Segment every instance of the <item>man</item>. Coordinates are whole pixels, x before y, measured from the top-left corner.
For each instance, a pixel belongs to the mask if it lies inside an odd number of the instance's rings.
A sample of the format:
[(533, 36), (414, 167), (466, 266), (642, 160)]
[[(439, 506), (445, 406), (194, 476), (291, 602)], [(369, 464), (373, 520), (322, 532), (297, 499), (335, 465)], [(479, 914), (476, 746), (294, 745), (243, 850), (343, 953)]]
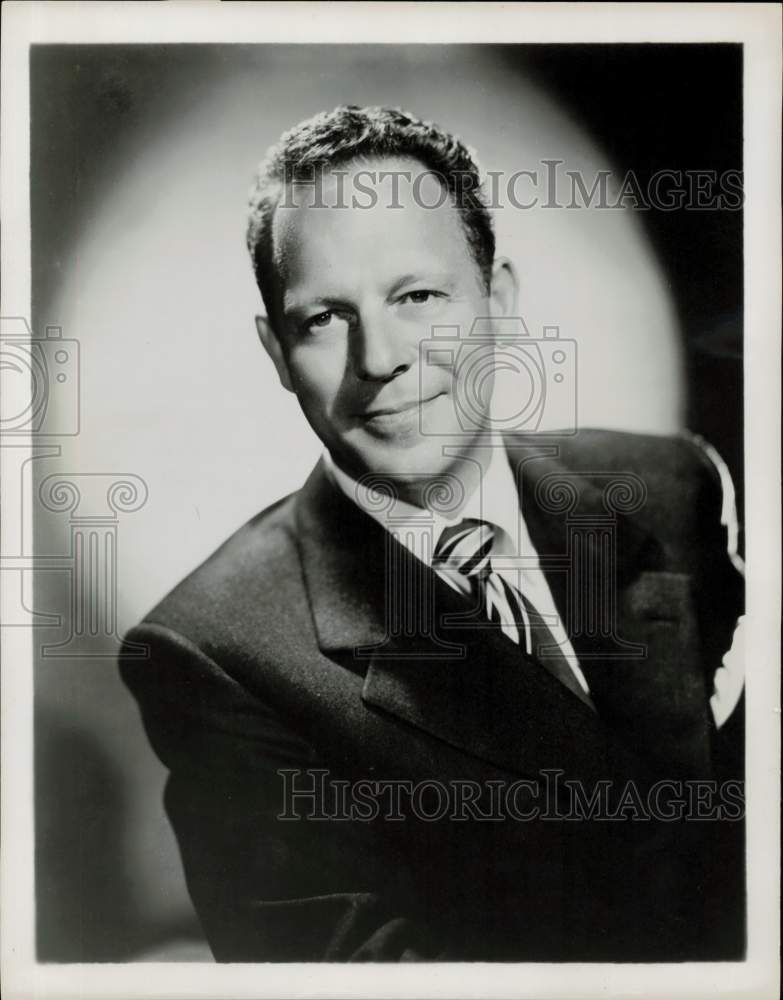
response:
[(509, 346), (508, 330), (519, 330), (515, 268), (496, 253), (474, 159), (457, 139), (400, 111), (347, 107), (318, 116), (286, 133), (262, 165), (252, 199), (248, 243), (267, 314), (256, 321), (262, 344), (327, 450), (302, 489), (257, 515), (179, 586), (128, 637), (151, 648), (148, 662), (123, 659), (123, 676), (139, 700), (151, 743), (170, 771), (165, 800), (181, 849), (189, 890), (218, 960), (668, 960), (739, 957), (742, 941), (736, 782), (723, 799), (732, 721), (715, 685), (741, 609), (741, 579), (728, 550), (720, 477), (706, 450), (693, 441), (594, 431), (551, 437), (495, 419), (492, 382), (500, 330), (506, 356), (531, 357), (524, 340)]

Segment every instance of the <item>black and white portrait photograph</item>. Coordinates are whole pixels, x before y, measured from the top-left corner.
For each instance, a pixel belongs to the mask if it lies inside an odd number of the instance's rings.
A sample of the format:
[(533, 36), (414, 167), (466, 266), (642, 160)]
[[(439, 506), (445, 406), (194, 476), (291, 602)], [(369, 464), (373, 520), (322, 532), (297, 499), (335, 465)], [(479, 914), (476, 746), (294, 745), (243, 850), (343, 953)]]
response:
[(187, 3), (157, 4), (13, 2), (3, 7), (2, 306), (3, 976), (8, 997), (529, 996), (778, 996), (780, 605), (780, 10), (775, 4)]

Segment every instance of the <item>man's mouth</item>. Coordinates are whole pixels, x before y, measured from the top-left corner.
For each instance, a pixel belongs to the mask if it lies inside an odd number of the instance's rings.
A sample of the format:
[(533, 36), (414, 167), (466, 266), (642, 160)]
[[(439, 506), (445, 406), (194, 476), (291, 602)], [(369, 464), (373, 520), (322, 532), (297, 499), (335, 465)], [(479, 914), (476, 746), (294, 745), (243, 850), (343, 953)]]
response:
[(427, 397), (410, 399), (381, 406), (373, 406), (357, 415), (369, 428), (381, 431), (389, 431), (403, 428), (418, 421), (418, 416), (422, 408), (432, 403), (445, 393), (439, 392)]

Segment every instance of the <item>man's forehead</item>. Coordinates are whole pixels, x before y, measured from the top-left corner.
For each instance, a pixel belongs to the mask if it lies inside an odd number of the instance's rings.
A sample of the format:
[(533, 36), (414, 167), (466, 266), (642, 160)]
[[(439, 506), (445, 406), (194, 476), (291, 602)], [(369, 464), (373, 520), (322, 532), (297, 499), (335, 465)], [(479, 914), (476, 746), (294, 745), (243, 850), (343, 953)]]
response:
[(433, 207), (448, 200), (444, 187), (445, 178), (428, 168), (413, 156), (363, 156), (342, 163), (299, 168), (295, 177), (286, 182), (286, 189), (280, 201), (281, 206), (344, 207), (353, 204), (366, 206), (370, 202), (396, 210), (401, 203), (419, 202), (429, 207)]
[(439, 179), (416, 160), (384, 158), (360, 161), (317, 173), (314, 184), (309, 182), (292, 184), (283, 193), (275, 213), (273, 231), (276, 265), (282, 275), (319, 259), (328, 259), (338, 253), (344, 256), (354, 254), (393, 258), (397, 254), (415, 253), (425, 260), (432, 256), (460, 261), (467, 257), (467, 244), (456, 207)]

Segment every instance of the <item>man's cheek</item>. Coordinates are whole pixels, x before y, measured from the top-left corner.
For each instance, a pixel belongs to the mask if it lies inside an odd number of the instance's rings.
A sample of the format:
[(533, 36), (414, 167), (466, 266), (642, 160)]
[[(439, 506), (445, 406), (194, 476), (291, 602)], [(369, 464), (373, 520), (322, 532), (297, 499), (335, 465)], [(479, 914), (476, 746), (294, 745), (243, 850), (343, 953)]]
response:
[(311, 412), (317, 411), (325, 416), (331, 413), (339, 392), (342, 373), (340, 369), (333, 365), (329, 368), (326, 362), (320, 366), (317, 359), (308, 359), (307, 365), (299, 364), (292, 368), (292, 376), (297, 397), (303, 408)]

